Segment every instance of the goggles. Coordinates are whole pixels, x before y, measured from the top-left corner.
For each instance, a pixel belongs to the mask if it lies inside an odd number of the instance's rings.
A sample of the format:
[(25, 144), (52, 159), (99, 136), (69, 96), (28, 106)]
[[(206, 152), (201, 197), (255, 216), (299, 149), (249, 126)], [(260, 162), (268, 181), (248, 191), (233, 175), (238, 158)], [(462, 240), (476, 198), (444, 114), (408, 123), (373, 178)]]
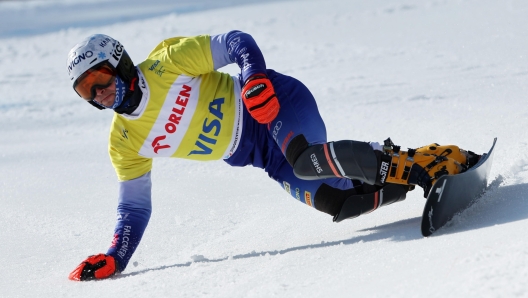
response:
[(116, 70), (112, 66), (107, 63), (103, 63), (92, 68), (88, 70), (79, 77), (75, 82), (73, 87), (76, 92), (84, 99), (90, 101), (95, 97), (96, 88), (107, 88), (115, 80), (116, 76)]

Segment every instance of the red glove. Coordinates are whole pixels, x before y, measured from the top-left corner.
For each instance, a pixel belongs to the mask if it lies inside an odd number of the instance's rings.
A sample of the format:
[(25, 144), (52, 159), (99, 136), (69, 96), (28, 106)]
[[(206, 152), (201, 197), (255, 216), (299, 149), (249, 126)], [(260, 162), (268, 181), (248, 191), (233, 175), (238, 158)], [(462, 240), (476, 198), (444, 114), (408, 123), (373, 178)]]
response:
[(278, 100), (271, 82), (264, 74), (258, 74), (249, 78), (246, 82), (242, 90), (242, 98), (251, 116), (261, 124), (266, 124), (274, 120), (278, 113), (280, 108)]
[(99, 254), (90, 256), (85, 260), (70, 273), (69, 278), (70, 280), (79, 281), (84, 281), (96, 279), (102, 279), (107, 278), (115, 274), (116, 270), (116, 263), (115, 259), (111, 256), (103, 254)]

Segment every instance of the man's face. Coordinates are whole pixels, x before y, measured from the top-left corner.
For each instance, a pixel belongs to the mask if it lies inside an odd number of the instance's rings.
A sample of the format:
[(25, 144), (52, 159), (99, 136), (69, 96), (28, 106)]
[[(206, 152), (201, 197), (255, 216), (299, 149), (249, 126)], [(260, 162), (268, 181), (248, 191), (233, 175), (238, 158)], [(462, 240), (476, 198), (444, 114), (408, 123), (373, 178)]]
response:
[(112, 107), (114, 103), (115, 99), (116, 88), (116, 84), (115, 80), (112, 80), (112, 82), (108, 87), (104, 88), (100, 88), (96, 87), (95, 89), (96, 93), (94, 100), (95, 101), (102, 105), (106, 107)]

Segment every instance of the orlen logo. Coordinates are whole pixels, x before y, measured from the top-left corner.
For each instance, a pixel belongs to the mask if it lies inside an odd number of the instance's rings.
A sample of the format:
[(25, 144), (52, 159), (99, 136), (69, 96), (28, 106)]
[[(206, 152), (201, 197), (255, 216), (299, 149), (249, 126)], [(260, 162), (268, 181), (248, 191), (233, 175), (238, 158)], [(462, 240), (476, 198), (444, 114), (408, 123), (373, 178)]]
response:
[(74, 67), (78, 64), (83, 60), (93, 57), (93, 52), (89, 50), (84, 53), (80, 54), (77, 54), (76, 52), (73, 54), (77, 56), (73, 59), (68, 67), (68, 73), (70, 74)]
[[(172, 134), (176, 132), (177, 126), (180, 122), (181, 118), (185, 111), (185, 108), (188, 102), (192, 88), (186, 85), (183, 85), (182, 89), (177, 97), (175, 101), (175, 105), (172, 109), (172, 112), (169, 117), (165, 126), (165, 130), (168, 134)], [(166, 139), (166, 135), (161, 135), (154, 138), (152, 145), (154, 153), (158, 154), (159, 150), (170, 148), (171, 146), (167, 144), (162, 144), (161, 142)]]
[(161, 135), (163, 136), (158, 136), (154, 139), (152, 143), (152, 147), (154, 148), (154, 152), (157, 154), (159, 150), (166, 149), (170, 148), (171, 146), (166, 144), (164, 145), (159, 142), (162, 141), (166, 139), (166, 135)]

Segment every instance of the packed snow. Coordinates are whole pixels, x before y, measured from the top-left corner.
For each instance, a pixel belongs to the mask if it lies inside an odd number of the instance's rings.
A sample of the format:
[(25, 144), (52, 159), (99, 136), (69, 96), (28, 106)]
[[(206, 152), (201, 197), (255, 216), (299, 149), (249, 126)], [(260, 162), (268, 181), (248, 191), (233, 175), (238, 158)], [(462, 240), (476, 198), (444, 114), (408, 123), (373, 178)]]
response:
[[(528, 297), (528, 201), (528, 1), (516, 0), (383, 0), (211, 1), (52, 0), (46, 1), (0, 1), (0, 205), (0, 297)], [(117, 180), (106, 150), (112, 111), (98, 111), (82, 101), (71, 88), (66, 69), (66, 55), (73, 45), (92, 33), (106, 33), (122, 42), (134, 61), (138, 64), (158, 42), (167, 37), (222, 33), (235, 29), (248, 32), (256, 39), (266, 59), (268, 67), (302, 80), (316, 97), (331, 140), (349, 139), (380, 142), (389, 137), (404, 148), (436, 143), (452, 144), (481, 153), (488, 151), (494, 137), (498, 138), (488, 190), (481, 199), (428, 239), (421, 236), (420, 225), (425, 200), (421, 188), (409, 193), (406, 200), (352, 220), (333, 224), (331, 217), (294, 200), (259, 168), (232, 168), (221, 161), (204, 163), (172, 159), (155, 159), (153, 173), (153, 213), (142, 242), (124, 272), (106, 281), (70, 282), (67, 274), (89, 255), (106, 252), (112, 240), (117, 202)], [(238, 69), (233, 65), (222, 70), (236, 75)]]

